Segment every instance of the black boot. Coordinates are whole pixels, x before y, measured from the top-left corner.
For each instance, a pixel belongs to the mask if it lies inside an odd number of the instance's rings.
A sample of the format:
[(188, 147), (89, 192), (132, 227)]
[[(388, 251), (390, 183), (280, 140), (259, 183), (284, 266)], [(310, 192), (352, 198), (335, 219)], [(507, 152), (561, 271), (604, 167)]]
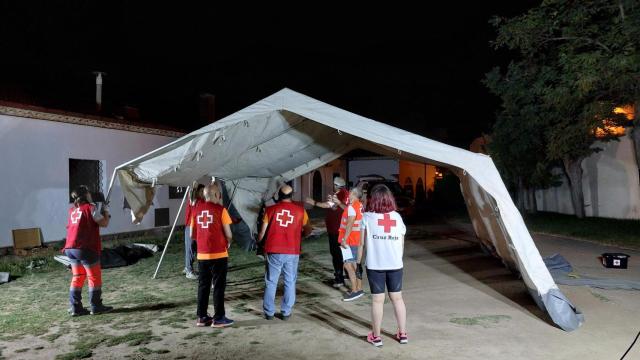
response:
[(91, 303), (91, 307), (90, 314), (93, 315), (109, 312), (113, 310), (113, 307), (104, 305), (101, 298), (101, 289), (90, 289), (89, 294)]
[(67, 312), (73, 317), (77, 316), (86, 315), (90, 313), (82, 306), (81, 297), (81, 293), (82, 289), (71, 289), (69, 296), (70, 306)]

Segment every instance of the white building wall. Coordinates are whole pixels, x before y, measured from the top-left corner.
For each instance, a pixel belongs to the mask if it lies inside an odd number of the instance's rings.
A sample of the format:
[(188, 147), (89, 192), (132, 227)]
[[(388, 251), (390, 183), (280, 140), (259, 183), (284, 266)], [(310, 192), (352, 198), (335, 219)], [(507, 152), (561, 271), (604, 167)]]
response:
[[(596, 153), (584, 160), (582, 164), (583, 172), (583, 188), (585, 203), (585, 212), (587, 216), (626, 219), (640, 219), (640, 184), (638, 168), (635, 159), (633, 144), (629, 136), (622, 136), (620, 140), (597, 144), (603, 151)], [(570, 214), (574, 214), (569, 187), (565, 176), (562, 186), (536, 192), (538, 210)]]
[[(174, 140), (169, 137), (65, 123), (0, 115), (0, 198), (2, 202), (0, 209), (0, 247), (13, 246), (12, 229), (40, 227), (45, 241), (56, 241), (66, 237), (67, 211), (69, 207), (69, 158), (103, 161), (103, 191), (106, 192), (114, 167)], [(101, 234), (107, 234), (141, 230), (154, 228), (153, 208), (140, 225), (132, 225), (129, 210), (123, 210), (123, 195), (117, 181), (111, 199), (111, 208), (112, 218), (109, 227), (101, 229)], [(170, 208), (170, 219), (174, 218), (182, 200), (168, 200), (168, 187), (160, 187), (154, 200), (154, 208)]]

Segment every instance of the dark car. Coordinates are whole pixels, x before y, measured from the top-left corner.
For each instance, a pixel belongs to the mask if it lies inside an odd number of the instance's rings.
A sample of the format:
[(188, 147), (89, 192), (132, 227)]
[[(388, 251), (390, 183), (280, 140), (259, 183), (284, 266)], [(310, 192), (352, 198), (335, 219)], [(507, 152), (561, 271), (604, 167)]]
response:
[(368, 177), (359, 179), (357, 186), (362, 188), (363, 192), (366, 192), (368, 199), (369, 195), (369, 190), (373, 188), (375, 185), (382, 184), (388, 187), (394, 196), (398, 208), (397, 211), (404, 219), (409, 218), (413, 216), (415, 211), (415, 201), (405, 193), (400, 185), (397, 181), (377, 178), (373, 179)]

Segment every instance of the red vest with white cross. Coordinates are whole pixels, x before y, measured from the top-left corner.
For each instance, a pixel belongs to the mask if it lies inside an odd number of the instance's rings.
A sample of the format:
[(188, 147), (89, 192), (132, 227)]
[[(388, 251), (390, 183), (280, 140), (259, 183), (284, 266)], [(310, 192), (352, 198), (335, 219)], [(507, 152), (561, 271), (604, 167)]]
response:
[(290, 202), (282, 201), (266, 209), (266, 213), (269, 223), (266, 235), (266, 240), (265, 249), (267, 253), (290, 254), (300, 255), (300, 250), (301, 236), (305, 211), (303, 207), (297, 204)]
[(99, 226), (95, 221), (93, 217), (93, 213), (95, 210), (95, 204), (86, 203), (76, 207), (72, 207), (68, 210), (69, 214), (67, 229), (67, 235), (64, 249), (83, 249), (95, 251), (96, 253), (100, 254), (101, 250), (101, 241), (99, 233)]
[(227, 251), (227, 241), (225, 237), (222, 222), (222, 214), (224, 209), (221, 205), (203, 201), (198, 201), (192, 211), (192, 217), (195, 227), (195, 238), (197, 242), (197, 249), (198, 253), (221, 253)]

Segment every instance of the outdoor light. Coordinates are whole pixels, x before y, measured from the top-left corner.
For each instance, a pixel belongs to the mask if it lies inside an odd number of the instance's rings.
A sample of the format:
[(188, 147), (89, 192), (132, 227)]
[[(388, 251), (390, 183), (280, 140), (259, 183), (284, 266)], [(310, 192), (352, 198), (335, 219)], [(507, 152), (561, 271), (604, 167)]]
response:
[(107, 74), (104, 72), (98, 71), (94, 71), (93, 74), (96, 75), (96, 99), (95, 97), (96, 105), (96, 111), (100, 112), (102, 107), (102, 87), (103, 81), (102, 76)]

